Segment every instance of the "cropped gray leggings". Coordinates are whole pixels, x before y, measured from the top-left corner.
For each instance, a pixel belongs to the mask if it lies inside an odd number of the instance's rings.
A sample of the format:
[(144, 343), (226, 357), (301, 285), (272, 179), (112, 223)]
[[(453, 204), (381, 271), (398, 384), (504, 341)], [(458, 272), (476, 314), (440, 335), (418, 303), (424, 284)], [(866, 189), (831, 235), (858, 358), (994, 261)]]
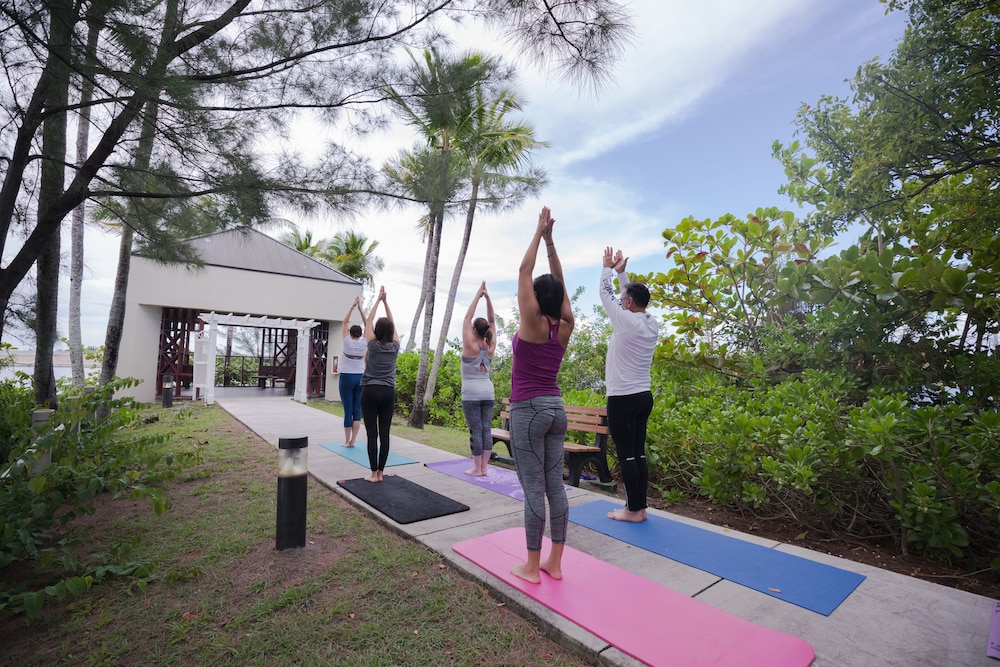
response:
[(511, 449), (518, 477), (525, 495), (524, 506), (524, 519), (527, 550), (541, 551), (546, 518), (545, 498), (548, 498), (552, 543), (565, 544), (568, 521), (568, 502), (563, 479), (564, 442), (567, 429), (567, 420), (561, 396), (542, 396), (522, 401), (512, 402), (510, 411)]
[(484, 452), (491, 453), (493, 445), (491, 423), (494, 404), (494, 400), (467, 401), (463, 400), (462, 405), (466, 421), (470, 431), (470, 448), (473, 456), (481, 456)]

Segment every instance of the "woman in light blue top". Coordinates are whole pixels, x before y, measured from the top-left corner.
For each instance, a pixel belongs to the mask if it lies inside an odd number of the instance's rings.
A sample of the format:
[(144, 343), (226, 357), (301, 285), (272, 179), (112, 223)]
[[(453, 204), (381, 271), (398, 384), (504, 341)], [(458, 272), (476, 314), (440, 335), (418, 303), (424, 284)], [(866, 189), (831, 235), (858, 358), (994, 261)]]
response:
[[(462, 328), (463, 348), (461, 360), (462, 404), (466, 421), (470, 431), (470, 445), (472, 456), (472, 468), (465, 473), (474, 476), (486, 476), (488, 462), (492, 453), (491, 423), (495, 397), (494, 388), (490, 375), (491, 364), (496, 348), (494, 309), (484, 281), (477, 292), (466, 314)], [(474, 318), (480, 299), (485, 299), (487, 310), (487, 318)]]
[(364, 322), (365, 320), (359, 297), (357, 297), (344, 317), (342, 327), (342, 354), (338, 365), (340, 397), (344, 412), (345, 447), (354, 447), (361, 425), (361, 381), (365, 368), (365, 359), (367, 344), (363, 337), (362, 326), (350, 324), (351, 315), (356, 308)]

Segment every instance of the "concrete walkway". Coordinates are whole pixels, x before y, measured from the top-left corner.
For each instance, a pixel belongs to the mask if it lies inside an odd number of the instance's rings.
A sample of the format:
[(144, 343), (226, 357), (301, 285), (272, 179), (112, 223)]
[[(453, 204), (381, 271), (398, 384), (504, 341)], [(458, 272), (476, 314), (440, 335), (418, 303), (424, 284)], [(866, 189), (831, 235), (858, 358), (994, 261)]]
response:
[[(816, 652), (815, 667), (874, 667), (888, 665), (931, 667), (955, 666), (1000, 667), (1000, 662), (985, 656), (993, 601), (988, 598), (751, 535), (735, 534), (743, 539), (865, 575), (866, 580), (828, 617), (796, 606), (629, 545), (577, 525), (569, 525), (568, 546), (760, 625), (795, 635), (809, 642)], [(523, 506), (520, 502), (429, 469), (423, 463), (454, 459), (455, 455), (393, 436), (391, 450), (420, 463), (393, 467), (390, 471), (471, 507), (470, 511), (400, 526), (337, 486), (336, 480), (365, 476), (367, 469), (319, 446), (323, 443), (343, 443), (342, 419), (282, 396), (264, 393), (220, 391), (216, 398), (221, 407), (274, 446), (281, 437), (304, 435), (309, 437), (308, 464), (312, 477), (399, 533), (419, 541), (486, 586), (565, 645), (578, 649), (600, 664), (629, 666), (641, 664), (591, 633), (563, 618), (452, 551), (452, 544), (508, 528), (522, 526)], [(571, 507), (608, 496), (576, 487), (568, 493)], [(650, 512), (718, 532), (723, 529), (656, 510)], [(608, 609), (608, 614), (620, 613), (621, 609)]]

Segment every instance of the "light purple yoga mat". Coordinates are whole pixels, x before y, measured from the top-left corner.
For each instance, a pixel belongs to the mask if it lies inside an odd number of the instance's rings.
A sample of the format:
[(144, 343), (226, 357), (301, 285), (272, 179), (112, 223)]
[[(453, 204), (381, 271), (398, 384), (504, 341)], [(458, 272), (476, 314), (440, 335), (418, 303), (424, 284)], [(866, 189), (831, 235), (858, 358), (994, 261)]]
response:
[(988, 657), (1000, 659), (1000, 602), (995, 602), (994, 605), (987, 652)]
[(507, 496), (520, 501), (524, 501), (524, 494), (515, 471), (488, 465), (486, 477), (478, 477), (464, 474), (466, 470), (470, 469), (472, 465), (471, 459), (457, 459), (447, 461), (424, 463), (427, 467), (450, 476)]

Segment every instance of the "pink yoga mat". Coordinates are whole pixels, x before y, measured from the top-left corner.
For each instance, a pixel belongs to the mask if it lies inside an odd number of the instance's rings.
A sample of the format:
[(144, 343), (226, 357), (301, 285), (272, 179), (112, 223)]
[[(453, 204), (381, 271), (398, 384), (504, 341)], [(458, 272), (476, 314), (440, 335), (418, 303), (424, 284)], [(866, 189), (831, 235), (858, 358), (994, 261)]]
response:
[[(511, 574), (510, 566), (525, 559), (524, 529), (513, 528), (455, 544), (453, 550), (549, 608), (638, 660), (651, 665), (738, 667), (806, 667), (815, 657), (812, 647), (802, 639), (757, 625), (570, 548), (565, 548), (562, 565), (564, 578), (557, 582), (543, 573), (541, 584), (531, 584)], [(543, 545), (543, 558), (547, 555), (551, 545), (546, 538)]]

